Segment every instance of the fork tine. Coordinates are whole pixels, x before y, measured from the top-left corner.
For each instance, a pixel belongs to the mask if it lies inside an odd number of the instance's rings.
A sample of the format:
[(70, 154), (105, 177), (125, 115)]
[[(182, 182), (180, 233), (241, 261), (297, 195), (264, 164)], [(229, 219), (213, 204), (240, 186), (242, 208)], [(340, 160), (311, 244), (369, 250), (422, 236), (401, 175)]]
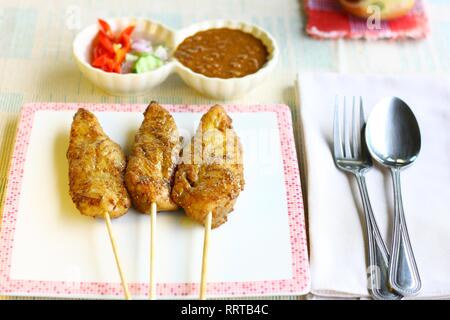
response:
[(334, 151), (334, 155), (335, 159), (343, 157), (342, 148), (341, 130), (339, 124), (339, 99), (337, 95), (335, 98), (335, 106), (333, 132)]
[(362, 96), (361, 95), (359, 100), (360, 111), (359, 109), (360, 113), (360, 129), (362, 130), (364, 128), (365, 122), (365, 118), (363, 104)]
[(346, 98), (344, 95), (344, 108), (343, 125), (344, 145), (344, 157), (347, 158), (351, 158), (352, 156), (350, 148), (350, 140), (348, 126), (349, 126), (347, 118), (347, 107)]
[(360, 117), (360, 131), (361, 139), (360, 137), (361, 143), (360, 149), (362, 157), (367, 157), (368, 153), (367, 146), (366, 144), (364, 131), (365, 129), (365, 118), (363, 101), (362, 96), (360, 96), (359, 103), (360, 109), (359, 107)]
[(356, 101), (355, 96), (353, 96), (352, 101), (352, 132), (351, 136), (352, 136), (351, 140), (352, 144), (352, 150), (353, 158), (357, 158), (359, 156), (359, 152), (358, 137), (359, 137), (357, 128), (356, 117)]

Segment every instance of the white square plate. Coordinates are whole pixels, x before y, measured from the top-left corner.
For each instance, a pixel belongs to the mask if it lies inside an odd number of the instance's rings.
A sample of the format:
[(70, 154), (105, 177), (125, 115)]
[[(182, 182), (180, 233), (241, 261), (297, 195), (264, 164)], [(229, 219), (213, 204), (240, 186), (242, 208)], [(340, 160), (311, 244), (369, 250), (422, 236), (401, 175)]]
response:
[[(0, 293), (10, 295), (100, 298), (121, 298), (123, 294), (104, 221), (83, 216), (77, 211), (68, 193), (68, 166), (66, 155), (72, 118), (77, 108), (84, 107), (95, 113), (106, 133), (128, 153), (136, 131), (140, 127), (146, 105), (82, 104), (30, 104), (23, 107), (11, 166), (0, 234)], [(212, 231), (209, 256), (208, 297), (282, 295), (305, 294), (309, 291), (309, 271), (301, 188), (289, 107), (282, 105), (232, 106), (225, 106), (243, 145), (245, 186), (227, 223)], [(203, 227), (192, 222), (181, 212), (158, 212), (157, 229), (156, 273), (158, 298), (198, 297), (203, 239)], [(126, 215), (112, 221), (119, 253), (133, 298), (145, 298), (148, 291), (150, 218), (131, 209)], [(195, 131), (201, 116), (210, 106), (164, 105), (173, 115), (181, 134), (187, 141)]]

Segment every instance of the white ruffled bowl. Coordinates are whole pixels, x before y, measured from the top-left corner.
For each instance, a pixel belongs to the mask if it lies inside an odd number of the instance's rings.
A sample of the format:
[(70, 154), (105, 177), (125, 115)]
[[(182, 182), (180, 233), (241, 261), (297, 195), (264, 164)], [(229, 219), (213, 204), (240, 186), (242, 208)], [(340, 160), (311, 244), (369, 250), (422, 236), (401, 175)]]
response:
[[(149, 72), (138, 74), (133, 73), (125, 74), (106, 72), (100, 69), (91, 66), (91, 61), (92, 43), (98, 31), (98, 25), (91, 25), (80, 32), (75, 38), (73, 45), (73, 52), (79, 68), (83, 75), (96, 85), (112, 95), (121, 95), (142, 94), (163, 82), (173, 70), (174, 65), (170, 61), (159, 68)], [(131, 24), (135, 24), (135, 34), (141, 34), (146, 36), (158, 43), (163, 43), (173, 49), (174, 33), (171, 29), (156, 22), (145, 19), (123, 18), (107, 19), (113, 31), (123, 30)]]
[[(73, 51), (75, 59), (81, 72), (86, 77), (96, 85), (112, 95), (136, 95), (148, 93), (154, 87), (162, 83), (172, 72), (176, 72), (183, 79), (186, 84), (204, 95), (223, 100), (235, 98), (244, 95), (254, 88), (272, 72), (278, 60), (278, 48), (276, 42), (267, 32), (256, 26), (242, 22), (226, 20), (209, 21), (193, 25), (176, 32), (160, 23), (148, 19), (128, 18), (106, 19), (113, 31), (122, 30), (131, 24), (135, 25), (134, 35), (141, 35), (151, 39), (156, 43), (161, 43), (169, 48), (170, 60), (156, 70), (138, 74), (121, 74), (106, 72), (100, 69), (92, 67), (90, 63), (92, 46), (93, 41), (98, 31), (98, 25), (88, 26), (77, 35), (73, 43)], [(204, 30), (224, 27), (234, 29), (238, 29), (251, 34), (260, 39), (266, 46), (269, 53), (268, 62), (255, 73), (239, 78), (233, 78), (225, 79), (208, 77), (193, 71), (172, 57), (173, 52), (180, 43), (187, 37)]]

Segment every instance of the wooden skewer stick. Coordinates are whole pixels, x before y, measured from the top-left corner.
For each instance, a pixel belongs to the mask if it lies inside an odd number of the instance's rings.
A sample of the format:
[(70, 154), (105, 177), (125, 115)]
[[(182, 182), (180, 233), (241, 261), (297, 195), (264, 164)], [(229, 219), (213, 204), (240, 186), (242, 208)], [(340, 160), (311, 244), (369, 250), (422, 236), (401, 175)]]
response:
[(206, 298), (207, 284), (207, 267), (208, 255), (209, 243), (211, 227), (212, 219), (212, 212), (209, 212), (205, 220), (204, 244), (203, 247), (202, 270), (201, 276), (200, 293), (200, 300), (205, 300)]
[(155, 250), (156, 228), (156, 219), (157, 207), (155, 202), (151, 202), (150, 223), (151, 230), (150, 241), (150, 279), (149, 296), (150, 300), (154, 300), (156, 297), (155, 271)]
[(110, 216), (108, 212), (107, 211), (104, 215), (108, 232), (110, 239), (117, 267), (120, 277), (122, 285), (124, 291), (124, 295), (126, 300), (131, 300), (131, 296), (128, 287), (126, 279), (122, 269), (118, 253), (116, 246), (115, 240), (112, 229), (111, 223)]

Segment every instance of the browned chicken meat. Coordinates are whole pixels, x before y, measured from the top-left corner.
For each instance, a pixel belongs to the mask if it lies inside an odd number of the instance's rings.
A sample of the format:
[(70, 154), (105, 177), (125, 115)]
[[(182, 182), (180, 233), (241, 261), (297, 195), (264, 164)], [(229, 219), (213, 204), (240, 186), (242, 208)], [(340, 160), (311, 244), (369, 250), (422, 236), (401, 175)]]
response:
[(174, 173), (179, 159), (179, 155), (181, 148), (181, 140), (174, 120), (170, 113), (156, 102), (151, 102), (144, 114), (144, 119), (140, 128), (136, 135), (131, 155), (129, 159), (125, 176), (126, 185), (132, 199), (133, 205), (140, 211), (144, 213), (150, 213), (151, 203), (155, 201), (158, 211), (176, 210), (177, 206), (171, 199), (170, 194), (173, 182)]
[(126, 158), (119, 145), (111, 140), (104, 132), (97, 119), (92, 113), (80, 107), (74, 117), (70, 134), (70, 140), (67, 155), (69, 163), (69, 180), (70, 194), (75, 205), (82, 214), (94, 217), (103, 217), (108, 212), (111, 218), (118, 217), (126, 213), (131, 203), (123, 178), (126, 166)]
[(183, 150), (181, 162), (178, 167), (172, 192), (172, 198), (179, 206), (183, 208), (188, 216), (202, 224), (209, 212), (212, 212), (212, 228), (216, 228), (227, 221), (227, 216), (232, 210), (238, 196), (244, 185), (242, 157), (242, 148), (238, 137), (232, 127), (232, 120), (221, 106), (215, 105), (202, 117), (196, 133), (187, 146)]

